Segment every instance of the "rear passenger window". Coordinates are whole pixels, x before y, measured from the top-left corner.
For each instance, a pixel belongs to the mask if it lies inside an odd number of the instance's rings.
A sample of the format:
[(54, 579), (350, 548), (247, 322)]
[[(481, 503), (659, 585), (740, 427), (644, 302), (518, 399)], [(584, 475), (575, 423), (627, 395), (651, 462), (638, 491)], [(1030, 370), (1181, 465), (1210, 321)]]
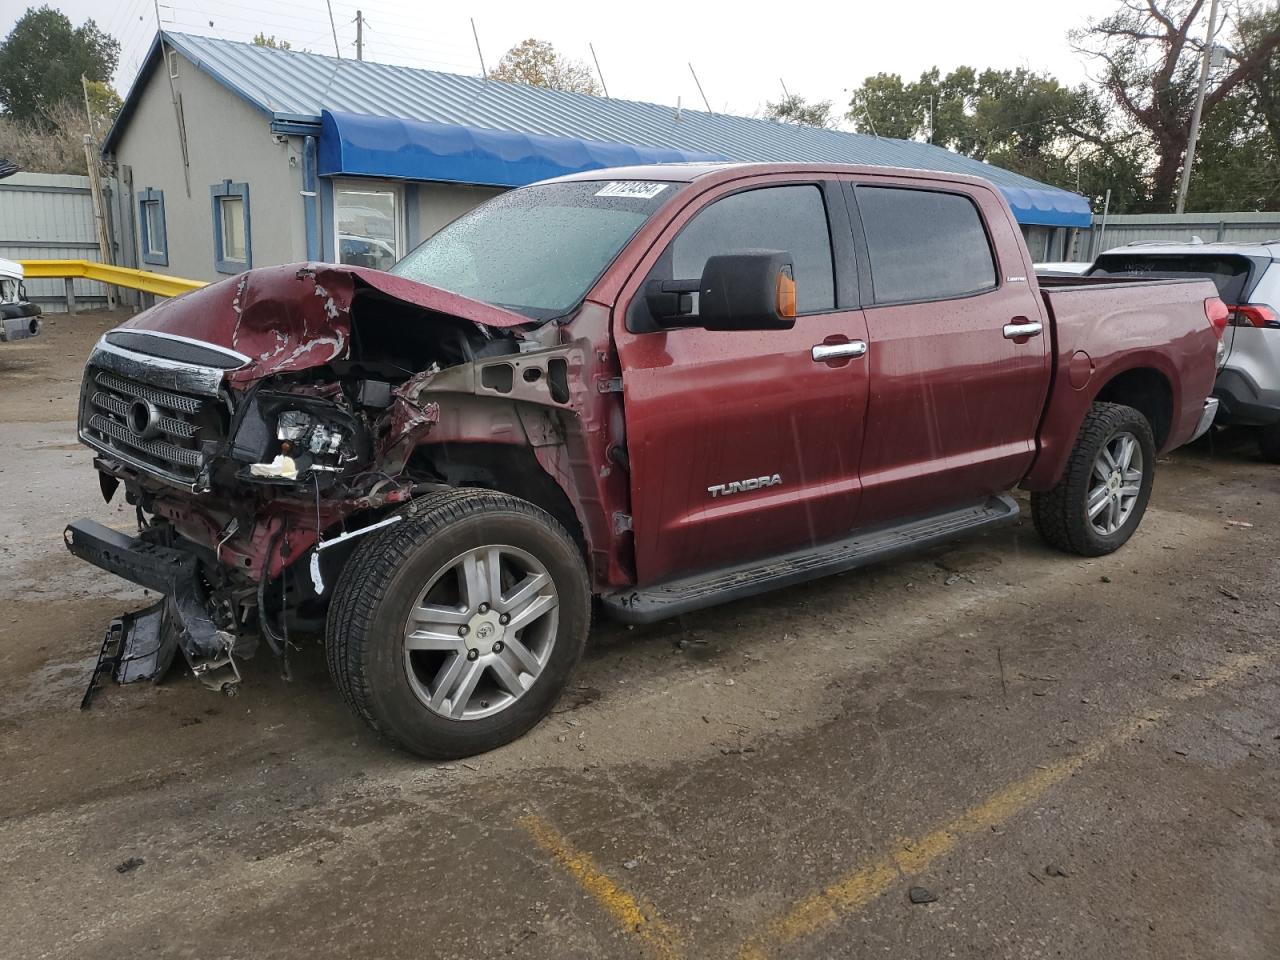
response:
[(869, 253), (876, 304), (951, 299), (995, 288), (997, 275), (990, 244), (975, 204), (966, 196), (924, 190), (858, 186), (856, 193)]
[(797, 291), (797, 311), (803, 313), (834, 309), (834, 281), (832, 251), (825, 207), (820, 189), (814, 185), (789, 185), (755, 189), (731, 195), (713, 203), (699, 213), (687, 224), (668, 249), (672, 280), (699, 280), (708, 257), (754, 250), (779, 250), (792, 254)]

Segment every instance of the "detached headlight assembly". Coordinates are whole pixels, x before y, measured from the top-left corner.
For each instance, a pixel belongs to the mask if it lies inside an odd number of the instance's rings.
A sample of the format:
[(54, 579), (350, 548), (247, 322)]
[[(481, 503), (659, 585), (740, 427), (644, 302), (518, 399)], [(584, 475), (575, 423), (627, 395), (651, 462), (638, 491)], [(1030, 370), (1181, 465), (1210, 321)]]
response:
[(335, 476), (355, 471), (367, 461), (370, 455), (368, 434), (362, 422), (342, 408), (326, 400), (292, 397), (285, 394), (267, 394), (255, 397), (237, 432), (234, 456), (248, 465), (242, 475), (259, 480), (294, 481), (309, 480), (312, 474)]

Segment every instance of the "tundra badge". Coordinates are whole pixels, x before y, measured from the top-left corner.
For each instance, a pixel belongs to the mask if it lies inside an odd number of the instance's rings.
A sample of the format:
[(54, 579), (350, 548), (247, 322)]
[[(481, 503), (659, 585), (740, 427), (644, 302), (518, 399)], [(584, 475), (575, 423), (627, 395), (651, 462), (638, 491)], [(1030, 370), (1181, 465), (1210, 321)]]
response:
[(770, 476), (765, 476), (709, 486), (707, 489), (712, 498), (720, 497), (745, 491), (752, 491), (781, 484), (781, 475), (776, 473)]

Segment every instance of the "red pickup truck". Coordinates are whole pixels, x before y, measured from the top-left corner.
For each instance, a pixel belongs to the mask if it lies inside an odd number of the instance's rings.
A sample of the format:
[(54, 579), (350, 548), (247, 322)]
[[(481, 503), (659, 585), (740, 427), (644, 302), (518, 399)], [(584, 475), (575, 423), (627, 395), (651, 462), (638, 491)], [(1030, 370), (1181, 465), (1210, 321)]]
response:
[(357, 715), (396, 742), (429, 758), (469, 755), (515, 739), (549, 711), (584, 649), (595, 603), (624, 622), (647, 622), (808, 580), (1015, 519), (1011, 487), (1029, 489), (1035, 526), (1052, 546), (1090, 556), (1117, 550), (1134, 532), (1147, 506), (1157, 456), (1206, 430), (1214, 413), (1215, 348), (1228, 316), (1210, 281), (1037, 281), (1017, 224), (999, 191), (977, 178), (879, 168), (784, 165), (668, 165), (592, 172), (513, 190), (462, 216), (387, 272), (305, 263), (251, 271), (148, 310), (103, 337), (86, 364), (79, 428), (109, 500), (121, 485), (140, 520), (136, 538), (82, 519), (64, 534), (73, 554), (164, 594), (162, 602), (111, 624), (97, 668), (121, 681), (162, 676), (178, 653), (207, 685), (234, 690), (240, 661), (263, 639), (284, 662), (294, 645), (322, 635), (334, 681)]

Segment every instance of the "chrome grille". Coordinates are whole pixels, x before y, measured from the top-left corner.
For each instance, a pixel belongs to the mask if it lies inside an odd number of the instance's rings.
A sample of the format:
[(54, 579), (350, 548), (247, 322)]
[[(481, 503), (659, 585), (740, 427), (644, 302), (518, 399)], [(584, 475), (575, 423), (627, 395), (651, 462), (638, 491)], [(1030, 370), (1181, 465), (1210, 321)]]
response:
[[(100, 450), (148, 472), (186, 484), (195, 482), (203, 465), (202, 443), (221, 439), (225, 431), (224, 415), (217, 398), (194, 395), (149, 384), (91, 365), (86, 371), (80, 419), (82, 436)], [(147, 429), (139, 431), (136, 414), (142, 414)]]
[(127, 380), (105, 371), (95, 373), (94, 382), (108, 391), (129, 396), (131, 398), (141, 398), (149, 401), (160, 407), (183, 413), (194, 414), (200, 411), (203, 400), (199, 398), (155, 388), (139, 382)]

